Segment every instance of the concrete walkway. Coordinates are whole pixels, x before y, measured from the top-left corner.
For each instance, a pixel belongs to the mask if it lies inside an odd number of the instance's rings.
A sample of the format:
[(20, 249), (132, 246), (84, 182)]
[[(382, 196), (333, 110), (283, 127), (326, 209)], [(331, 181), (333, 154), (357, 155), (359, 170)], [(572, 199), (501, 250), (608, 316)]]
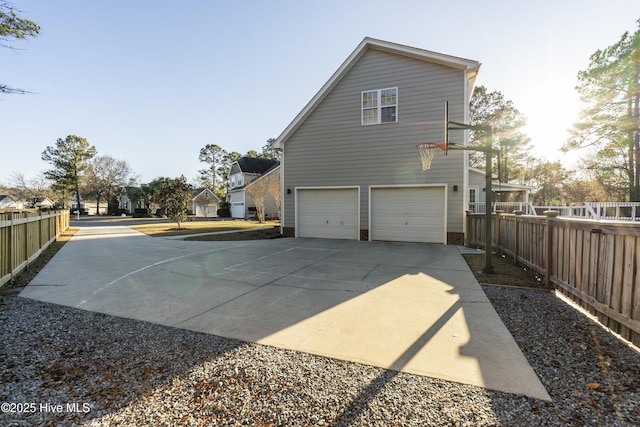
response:
[(53, 303), (335, 358), (550, 400), (549, 396), (508, 331), (503, 324), (455, 246), (400, 243), (285, 238), (272, 240), (232, 242), (198, 242), (153, 238), (124, 226), (83, 226), (19, 296)]

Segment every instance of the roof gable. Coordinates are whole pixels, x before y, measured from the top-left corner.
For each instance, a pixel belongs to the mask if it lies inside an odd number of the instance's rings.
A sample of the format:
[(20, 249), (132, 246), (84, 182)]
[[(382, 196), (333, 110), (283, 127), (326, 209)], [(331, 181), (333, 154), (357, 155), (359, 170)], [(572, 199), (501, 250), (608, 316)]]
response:
[(371, 49), (408, 57), (465, 71), (469, 80), (474, 81), (481, 64), (477, 61), (453, 56), (385, 41), (366, 37), (343, 63), (338, 69), (309, 102), (280, 135), (273, 144), (274, 148), (282, 149), (286, 141), (349, 71), (367, 51)]
[(195, 199), (202, 196), (205, 197), (212, 197), (220, 201), (220, 200), (209, 188), (205, 187), (200, 187), (202, 188), (196, 188), (192, 190), (192, 198)]
[(125, 195), (130, 198), (131, 198), (135, 197), (137, 193), (141, 193), (142, 191), (141, 187), (131, 186), (123, 186), (121, 190), (121, 195)]

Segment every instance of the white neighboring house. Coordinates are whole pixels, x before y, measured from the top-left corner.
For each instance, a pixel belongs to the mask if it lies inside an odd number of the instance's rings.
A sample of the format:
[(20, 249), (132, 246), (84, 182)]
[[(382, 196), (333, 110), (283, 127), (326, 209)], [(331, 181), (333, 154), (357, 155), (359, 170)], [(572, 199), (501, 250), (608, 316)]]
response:
[[(80, 208), (84, 210), (84, 214), (89, 215), (106, 215), (108, 212), (108, 200), (101, 200), (98, 208), (97, 201), (94, 199), (85, 201), (81, 195), (80, 197)], [(77, 200), (74, 192), (70, 198), (69, 203), (70, 208), (72, 212), (77, 210)]]
[[(274, 160), (258, 158), (243, 157), (232, 164), (229, 174), (229, 190), (227, 194), (227, 199), (230, 205), (231, 218), (246, 218), (251, 216), (255, 216), (255, 204), (250, 196), (246, 193), (246, 186), (251, 182), (255, 180), (262, 175), (272, 172), (277, 168), (279, 174), (279, 162)], [(269, 217), (268, 212), (275, 210), (275, 204), (274, 207), (269, 209), (265, 205), (265, 211)]]
[(0, 209), (23, 209), (25, 205), (21, 202), (16, 200), (12, 197), (8, 195), (0, 195)]
[[(75, 192), (70, 196), (68, 204), (72, 212), (76, 211), (78, 208), (78, 203)], [(85, 209), (85, 203), (84, 199), (81, 195), (80, 198), (80, 204), (79, 208), (81, 209)]]
[(45, 197), (40, 197), (33, 200), (33, 205), (32, 207), (40, 209), (46, 209), (54, 207), (55, 203), (50, 199)]
[(220, 200), (209, 188), (197, 188), (192, 191), (193, 198), (191, 205), (191, 213), (197, 217), (216, 217), (220, 204)]

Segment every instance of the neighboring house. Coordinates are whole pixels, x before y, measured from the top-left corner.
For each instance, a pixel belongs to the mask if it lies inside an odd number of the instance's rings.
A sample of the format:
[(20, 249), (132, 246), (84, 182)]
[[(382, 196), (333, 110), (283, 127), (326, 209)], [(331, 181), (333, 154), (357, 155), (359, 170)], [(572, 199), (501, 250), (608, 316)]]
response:
[[(73, 193), (70, 197), (68, 203), (69, 208), (70, 207), (71, 211), (74, 211), (78, 209), (78, 203), (76, 195), (76, 193)], [(80, 194), (80, 209), (85, 209), (85, 203), (84, 199)]]
[(208, 188), (197, 188), (192, 191), (193, 197), (191, 207), (192, 214), (198, 217), (215, 217), (219, 208), (220, 202), (219, 198)]
[[(83, 214), (90, 215), (106, 215), (108, 212), (108, 204), (107, 200), (101, 200), (99, 206), (96, 199), (88, 200), (85, 201), (81, 194), (80, 199), (80, 208), (85, 210)], [(77, 208), (77, 201), (75, 193), (70, 197), (69, 202), (70, 209), (73, 213)]]
[[(444, 103), (449, 102), (449, 120), (465, 123), (469, 122), (469, 104), (480, 62), (369, 38), (365, 38), (319, 91), (278, 137), (274, 146), (282, 150), (282, 229), (285, 236), (463, 244), (464, 239), (469, 182), (468, 151), (450, 149), (446, 157), (442, 151), (437, 152), (430, 169), (423, 172), (415, 145), (424, 142), (444, 142)], [(450, 132), (450, 142), (460, 145), (468, 143), (467, 131)]]
[(249, 207), (249, 216), (256, 216), (256, 205), (251, 196), (253, 190), (264, 193), (264, 208), (265, 218), (270, 219), (280, 219), (280, 205), (276, 200), (274, 194), (269, 190), (270, 182), (274, 182), (278, 188), (277, 196), (280, 200), (281, 188), (280, 174), (281, 168), (279, 162), (276, 162), (273, 166), (261, 175), (250, 182), (244, 187), (247, 199), (252, 201), (252, 206)]
[(227, 195), (227, 199), (230, 205), (231, 218), (245, 218), (255, 215), (255, 205), (251, 197), (246, 193), (245, 188), (247, 184), (279, 165), (277, 161), (268, 159), (258, 158), (243, 157), (232, 164), (229, 174), (229, 189)]
[(0, 195), (0, 209), (23, 209), (25, 205), (21, 202), (16, 200), (12, 197), (9, 195)]
[(141, 209), (145, 208), (143, 198), (141, 197), (142, 191), (140, 187), (128, 186), (124, 186), (121, 190), (117, 197), (119, 205), (119, 209), (123, 211), (128, 214), (134, 214), (136, 209)]
[[(515, 208), (520, 203), (529, 204), (530, 192), (536, 187), (517, 184), (498, 182), (496, 174), (492, 174), (492, 192), (493, 196), (492, 200), (495, 202), (510, 202)], [(469, 167), (468, 208), (469, 212), (484, 212), (485, 200), (486, 174), (484, 170), (476, 168)]]
[[(39, 197), (34, 200), (33, 207), (35, 208), (44, 209), (48, 209), (54, 207), (55, 203), (50, 199), (45, 197)], [(58, 204), (62, 206), (62, 202), (59, 201)]]

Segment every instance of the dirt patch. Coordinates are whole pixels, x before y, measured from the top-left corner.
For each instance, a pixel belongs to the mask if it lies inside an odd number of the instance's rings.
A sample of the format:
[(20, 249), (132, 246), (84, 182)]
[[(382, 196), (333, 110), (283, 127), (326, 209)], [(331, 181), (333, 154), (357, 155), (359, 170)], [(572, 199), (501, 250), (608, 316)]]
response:
[(540, 276), (527, 268), (520, 265), (516, 265), (513, 261), (513, 259), (495, 254), (492, 255), (492, 264), (496, 274), (488, 274), (482, 273), (485, 263), (485, 254), (466, 254), (463, 255), (469, 266), (479, 283), (484, 284), (492, 284), (504, 286), (512, 286), (534, 288), (545, 288), (544, 279)]
[(200, 236), (187, 237), (183, 240), (194, 241), (231, 241), (254, 240), (272, 239), (282, 237), (279, 226), (277, 228), (253, 230), (251, 231), (243, 231), (231, 233), (212, 234)]

